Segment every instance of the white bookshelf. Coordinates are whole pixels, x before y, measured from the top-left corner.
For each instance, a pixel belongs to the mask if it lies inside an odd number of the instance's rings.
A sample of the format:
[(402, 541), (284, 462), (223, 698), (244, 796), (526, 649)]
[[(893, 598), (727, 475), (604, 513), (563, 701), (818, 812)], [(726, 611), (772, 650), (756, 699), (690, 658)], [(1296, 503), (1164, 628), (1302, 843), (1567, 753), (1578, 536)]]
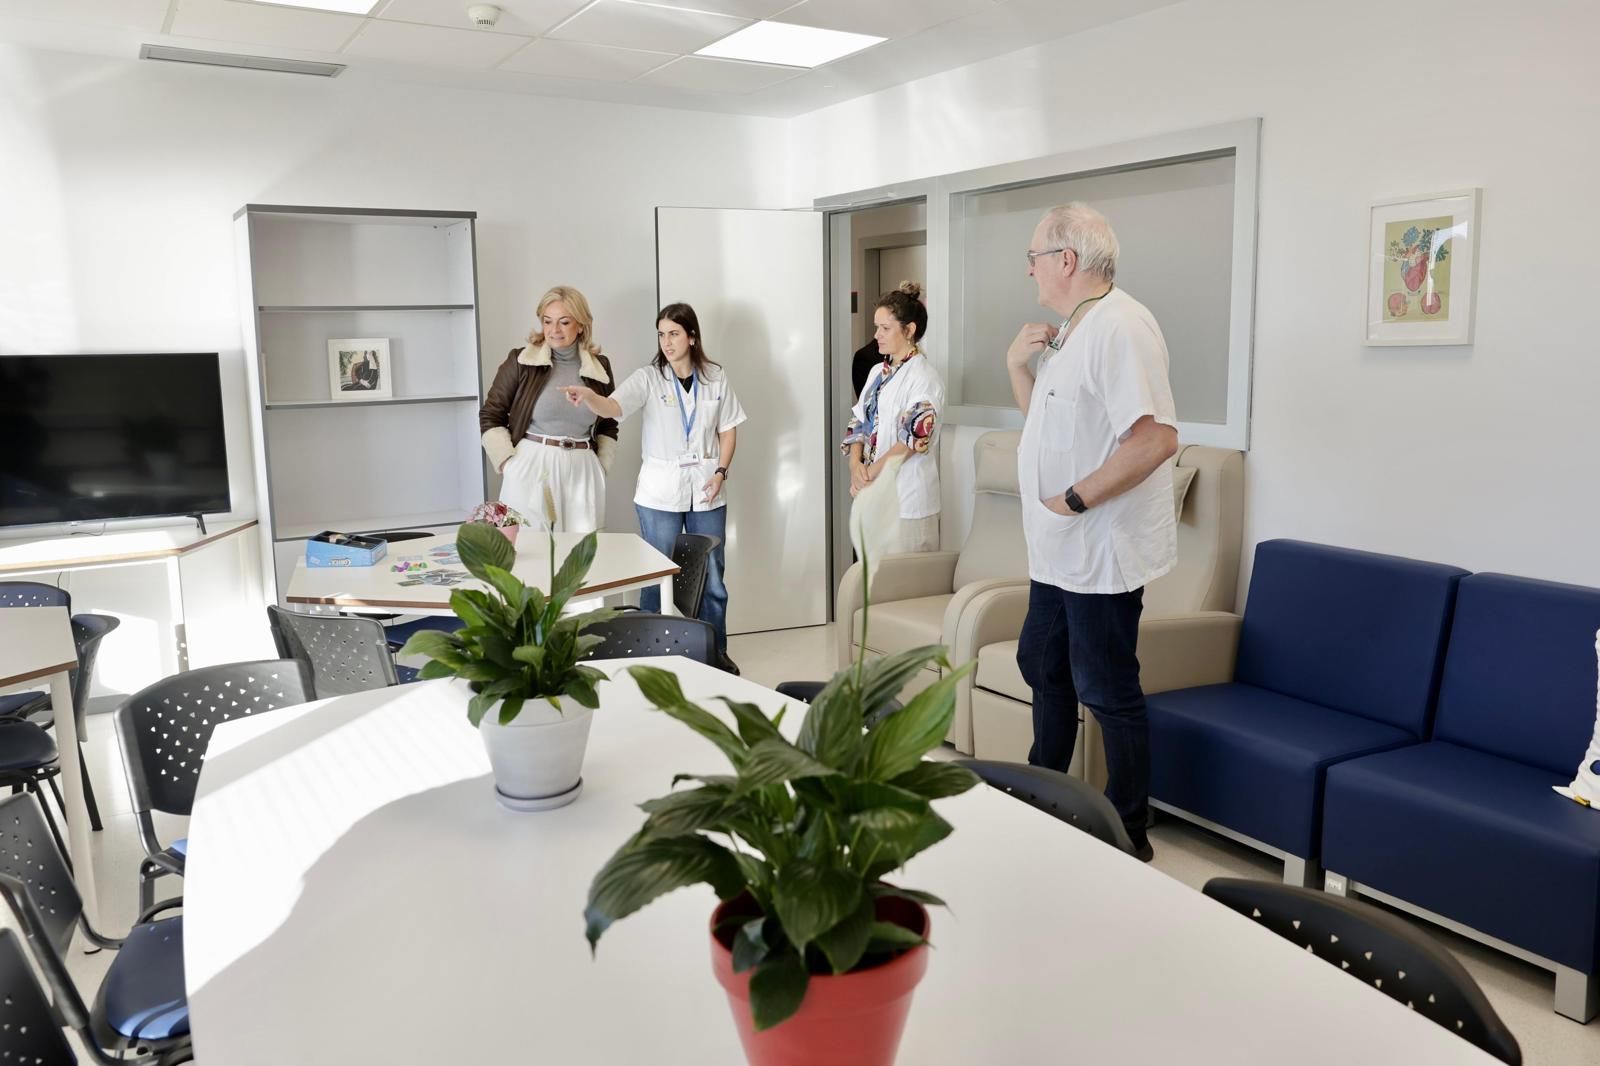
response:
[[(487, 484), (476, 421), (482, 390), (475, 256), (475, 214), (248, 205), (235, 215), (251, 397), (256, 413), (253, 428), (266, 586), (279, 601), (306, 537), (325, 529), (352, 532), (456, 525), (486, 496)], [(387, 338), (391, 396), (350, 402), (331, 393), (326, 343), (332, 338)]]

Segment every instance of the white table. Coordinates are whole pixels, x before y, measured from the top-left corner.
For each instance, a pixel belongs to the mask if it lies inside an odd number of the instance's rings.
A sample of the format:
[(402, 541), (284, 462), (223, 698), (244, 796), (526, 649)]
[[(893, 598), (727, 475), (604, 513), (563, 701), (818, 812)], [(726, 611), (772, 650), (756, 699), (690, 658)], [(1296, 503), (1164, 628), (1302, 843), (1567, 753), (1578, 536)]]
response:
[[(707, 741), (647, 706), (626, 677), (603, 686), (578, 803), (551, 813), (514, 814), (495, 802), (485, 753), (448, 681), (348, 696), (221, 725), (214, 733), (190, 824), (186, 904), (186, 975), (198, 1060), (240, 1066), (283, 1063), (736, 1063), (743, 1062), (724, 995), (710, 973), (707, 925), (715, 897), (704, 885), (672, 893), (610, 929), (591, 960), (581, 917), (591, 875), (644, 819), (636, 803), (666, 792), (674, 772), (727, 773), (725, 760)], [(943, 895), (952, 910), (933, 912), (934, 959), (915, 1000), (900, 1059), (905, 1064), (1208, 1063), (1491, 1063), (1462, 1040), (1188, 887), (1005, 795), (982, 788), (936, 804), (957, 830), (893, 880)], [(785, 701), (770, 690), (682, 659), (636, 660), (675, 669), (691, 698), (727, 695), (774, 710)], [(596, 663), (613, 674), (629, 663)]]
[[(451, 586), (423, 584), (404, 586), (399, 582), (442, 568), (432, 563), (427, 571), (395, 571), (396, 560), (406, 556), (426, 556), (431, 548), (454, 544), (455, 531), (446, 534), (390, 543), (386, 557), (373, 566), (310, 568), (299, 558), (286, 589), (285, 600), (289, 604), (327, 606), (354, 613), (402, 613), (424, 615), (450, 615), (449, 601)], [(578, 597), (624, 592), (655, 585), (660, 588), (662, 613), (673, 613), (672, 580), (680, 568), (636, 534), (600, 532), (595, 557)], [(547, 592), (551, 583), (548, 536), (529, 528), (519, 534), (513, 573), (528, 585)], [(575, 533), (556, 533), (556, 568), (584, 535)], [(464, 587), (484, 588), (484, 584), (470, 579)], [(458, 563), (441, 569), (464, 570)]]
[(78, 664), (68, 608), (62, 607), (0, 608), (0, 694), (34, 688), (47, 680), (50, 692), (61, 771), (59, 776), (66, 807), (66, 833), (75, 879), (91, 923), (97, 922), (99, 915), (90, 841), (91, 832), (82, 782), (81, 757), (69, 673)]

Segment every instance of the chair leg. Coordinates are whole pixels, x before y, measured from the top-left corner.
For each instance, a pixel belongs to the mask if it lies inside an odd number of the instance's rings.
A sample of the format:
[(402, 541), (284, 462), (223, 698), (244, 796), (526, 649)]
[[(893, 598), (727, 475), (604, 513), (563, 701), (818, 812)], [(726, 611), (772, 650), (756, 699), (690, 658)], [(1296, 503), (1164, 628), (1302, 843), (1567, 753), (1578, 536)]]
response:
[(103, 830), (103, 823), (100, 815), (87, 766), (87, 761), (83, 758), (80, 749), (79, 765), (86, 806), (92, 830), (97, 832)]
[(158, 874), (158, 870), (148, 859), (140, 864), (138, 880), (139, 908), (137, 913), (143, 915), (154, 903), (154, 879)]
[[(59, 851), (63, 858), (70, 872), (74, 872), (72, 858), (54, 816), (50, 813), (50, 806), (36, 783), (29, 787), (39, 801), (39, 805)], [(57, 804), (61, 802), (59, 793), (56, 789), (53, 778), (46, 778), (46, 782), (50, 787), (51, 791), (56, 794)]]

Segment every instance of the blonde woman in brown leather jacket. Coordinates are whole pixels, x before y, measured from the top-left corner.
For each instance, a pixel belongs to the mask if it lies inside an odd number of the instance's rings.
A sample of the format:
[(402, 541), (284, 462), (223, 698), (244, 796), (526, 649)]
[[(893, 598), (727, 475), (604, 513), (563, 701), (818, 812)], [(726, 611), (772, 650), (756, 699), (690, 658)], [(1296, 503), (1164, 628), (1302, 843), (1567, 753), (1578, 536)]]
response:
[(498, 370), (479, 415), (482, 445), (491, 463), (503, 476), (500, 499), (533, 523), (544, 525), (546, 487), (555, 501), (556, 531), (589, 532), (599, 529), (604, 515), (605, 476), (617, 443), (617, 422), (575, 407), (566, 400), (561, 388), (581, 385), (608, 396), (615, 387), (611, 366), (593, 340), (593, 319), (587, 300), (576, 288), (558, 286), (548, 291), (538, 303), (538, 322), (525, 347), (512, 350)]

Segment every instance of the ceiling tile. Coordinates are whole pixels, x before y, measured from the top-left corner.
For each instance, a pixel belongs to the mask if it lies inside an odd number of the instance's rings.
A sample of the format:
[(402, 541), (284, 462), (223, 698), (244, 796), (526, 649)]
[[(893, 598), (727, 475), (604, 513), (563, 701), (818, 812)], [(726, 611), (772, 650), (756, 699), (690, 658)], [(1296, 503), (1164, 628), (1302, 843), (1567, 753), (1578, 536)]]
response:
[(783, 12), (777, 21), (828, 29), (893, 38), (905, 37), (935, 25), (977, 13), (996, 5), (996, 0), (873, 0), (869, 3), (858, 0), (806, 0), (797, 6)]
[(550, 39), (542, 39), (532, 43), (502, 64), (499, 69), (556, 77), (600, 81), (628, 81), (675, 58), (675, 54), (627, 49)]
[(624, 47), (684, 54), (690, 53), (747, 25), (751, 20), (715, 14), (688, 11), (617, 0), (601, 0), (586, 10), (551, 34), (553, 38)]
[[(539, 36), (585, 7), (591, 0), (495, 0), (502, 12), (492, 32)], [(465, 12), (471, 0), (389, 0), (374, 11), (375, 16), (387, 20), (428, 24), (450, 28), (471, 29), (471, 24)]]
[(447, 28), (369, 19), (357, 35), (343, 50), (346, 55), (365, 56), (386, 60), (480, 69), (490, 69), (527, 43), (529, 38), (491, 31)]
[(178, 0), (178, 8), (170, 30), (173, 35), (239, 43), (257, 47), (277, 47), (324, 52), (337, 52), (363, 22), (362, 17), (224, 0)]
[(701, 92), (740, 94), (757, 90), (795, 77), (804, 72), (796, 68), (693, 56), (687, 56), (639, 79), (640, 83)]
[(799, 0), (641, 0), (654, 5), (729, 15), (758, 20), (771, 17), (795, 5)]
[(151, 32), (160, 32), (165, 18), (168, 5), (167, 0), (49, 0), (48, 4), (36, 0), (0, 0), (0, 15), (55, 21), (78, 20), (90, 20), (120, 26), (133, 27)]

